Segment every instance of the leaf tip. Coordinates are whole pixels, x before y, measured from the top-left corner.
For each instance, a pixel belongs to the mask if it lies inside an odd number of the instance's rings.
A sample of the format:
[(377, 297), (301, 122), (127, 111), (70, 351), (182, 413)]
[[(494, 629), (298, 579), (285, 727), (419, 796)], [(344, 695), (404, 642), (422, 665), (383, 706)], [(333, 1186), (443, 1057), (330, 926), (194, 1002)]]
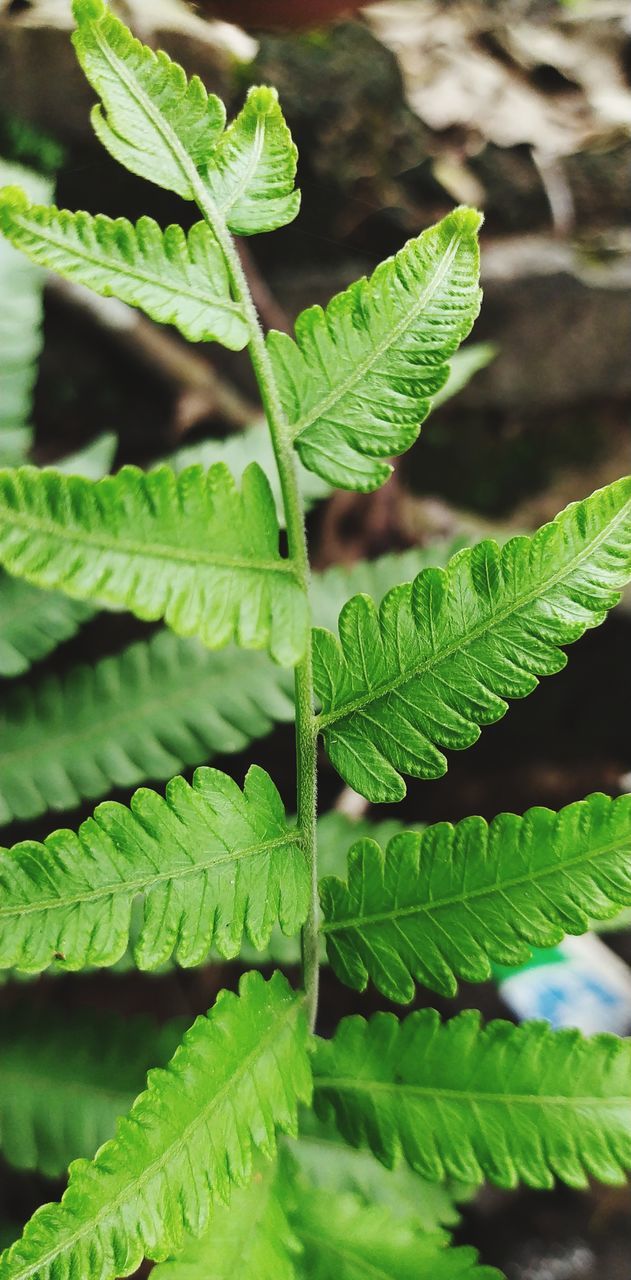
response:
[(83, 22), (96, 21), (102, 19), (106, 11), (106, 7), (103, 0), (73, 0), (72, 9), (73, 15), (78, 25)]
[(26, 194), (23, 189), (16, 185), (10, 185), (0, 188), (0, 225), (7, 225), (11, 222), (11, 217), (15, 212), (26, 210), (29, 206), (30, 202)]
[(472, 207), (462, 205), (456, 207), (448, 217), (452, 221), (455, 228), (462, 235), (476, 236), (482, 225), (484, 220), (484, 216), (482, 212)]

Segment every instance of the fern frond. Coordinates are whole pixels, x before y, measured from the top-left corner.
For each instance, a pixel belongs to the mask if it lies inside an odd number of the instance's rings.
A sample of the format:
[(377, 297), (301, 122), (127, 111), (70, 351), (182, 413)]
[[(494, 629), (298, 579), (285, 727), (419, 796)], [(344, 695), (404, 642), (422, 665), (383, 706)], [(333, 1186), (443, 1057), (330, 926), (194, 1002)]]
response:
[(421, 1010), (400, 1022), (393, 1015), (378, 1013), (367, 1022), (359, 1017), (344, 1018), (331, 1042), (319, 1041), (314, 1064), (317, 1112), (324, 1118), (333, 1113), (341, 1133), (352, 1146), (367, 1145), (382, 1163), (392, 1168), (400, 1155), (421, 1175), (437, 1181), (450, 1177), (474, 1184), (486, 1177), (497, 1186), (512, 1187), (521, 1181), (534, 1188), (550, 1188), (556, 1176), (572, 1187), (584, 1187), (590, 1174), (606, 1183), (621, 1183), (631, 1165), (631, 1044), (608, 1034), (586, 1038), (574, 1030), (553, 1031), (546, 1022), (517, 1025), (497, 1020), (481, 1028), (479, 1013), (469, 1010), (442, 1024), (434, 1010)]
[(381, 264), (370, 279), (363, 278), (332, 299), (324, 312), (318, 305), (303, 312), (296, 322), (296, 340), (275, 331), (268, 336), (268, 345), (278, 382), (283, 405), (302, 463), (332, 484), (346, 489), (373, 490), (386, 480), (393, 468), (379, 459), (404, 452), (416, 439), (433, 397), (445, 383), (448, 373), (447, 361), (470, 330), (479, 308), (477, 233), (481, 219), (475, 211), (461, 207), (404, 247), (396, 256)]
[(338, 977), (353, 989), (364, 990), (370, 977), (382, 993), (397, 1002), (412, 1000), (417, 982), (450, 997), (457, 992), (457, 978), (483, 982), (492, 976), (491, 962), (519, 966), (531, 957), (531, 948), (555, 946), (566, 933), (579, 934), (589, 930), (591, 918), (614, 917), (622, 906), (631, 906), (631, 794), (615, 799), (596, 793), (555, 813), (546, 808), (533, 808), (523, 817), (502, 813), (489, 826), (481, 817), (466, 818), (455, 826), (442, 822), (418, 835), (404, 834), (393, 837), (384, 854), (375, 840), (362, 840), (349, 851), (347, 884), (332, 876), (321, 882), (320, 891), (328, 957)]
[(109, 1280), (132, 1273), (145, 1256), (160, 1261), (180, 1247), (185, 1231), (199, 1237), (207, 1228), (212, 1201), (227, 1202), (232, 1189), (249, 1182), (255, 1149), (270, 1159), (275, 1154), (277, 1129), (292, 1134), (297, 1130), (297, 1102), (309, 1100), (311, 1084), (302, 1001), (278, 973), (267, 983), (257, 973), (249, 973), (241, 980), (239, 997), (223, 991), (209, 1015), (197, 1019), (166, 1069), (157, 1069), (149, 1073), (147, 1091), (137, 1099), (130, 1113), (118, 1123), (116, 1136), (101, 1149), (93, 1162), (77, 1161), (71, 1167), (69, 1185), (61, 1203), (38, 1209), (19, 1241), (0, 1259), (0, 1280), (67, 1280), (78, 1275), (92, 1280)]
[(70, 810), (84, 799), (98, 799), (115, 787), (133, 788), (147, 779), (166, 781), (185, 766), (194, 766), (219, 754), (238, 752), (270, 731), (274, 723), (292, 721), (294, 712), (290, 674), (262, 654), (230, 649), (217, 653), (167, 631), (162, 631), (90, 666), (78, 665), (61, 675), (47, 675), (33, 684), (16, 684), (4, 694), (0, 708), (0, 823), (33, 818), (48, 810)]
[(144, 216), (134, 225), (123, 217), (113, 220), (109, 217), (32, 204), (18, 186), (0, 190), (0, 230), (11, 243), (35, 262), (84, 285), (105, 297), (113, 296), (141, 309), (158, 322), (175, 325), (191, 342), (217, 340), (230, 349), (241, 350), (249, 341), (249, 331), (242, 307), (231, 298), (229, 278), (223, 255), (207, 224), (197, 223), (186, 233), (175, 224), (163, 231), (153, 219)]
[[(33, 441), (30, 420), (32, 393), (37, 373), (37, 363), (42, 343), (41, 325), (42, 313), (43, 273), (6, 242), (0, 239), (0, 294), (2, 301), (0, 312), (0, 466), (19, 465), (25, 458)], [(32, 172), (0, 160), (0, 185), (19, 182), (26, 187), (34, 200), (47, 200), (51, 193), (51, 182)]]
[(156, 52), (141, 44), (113, 14), (102, 0), (74, 0), (73, 12), (78, 25), (73, 41), (79, 61), (89, 82), (103, 103), (92, 110), (92, 122), (97, 136), (113, 157), (134, 173), (187, 199), (193, 199), (195, 185), (201, 171), (211, 156), (225, 125), (225, 109), (219, 98), (208, 94), (197, 75), (188, 80), (182, 68), (161, 51)]
[(492, 1268), (477, 1265), (477, 1254), (472, 1248), (451, 1248), (442, 1237), (421, 1233), (410, 1223), (392, 1215), (388, 1209), (378, 1205), (368, 1205), (351, 1194), (333, 1194), (299, 1182), (293, 1189), (293, 1210), (290, 1221), (304, 1247), (304, 1273), (312, 1280), (365, 1280), (501, 1280), (500, 1273)]
[(423, 1179), (402, 1162), (394, 1169), (387, 1169), (369, 1151), (353, 1148), (344, 1141), (334, 1124), (319, 1122), (312, 1111), (305, 1111), (301, 1118), (300, 1137), (288, 1145), (295, 1163), (312, 1185), (333, 1194), (351, 1193), (366, 1205), (378, 1205), (386, 1209), (391, 1217), (403, 1219), (419, 1231), (441, 1237), (446, 1242), (449, 1238), (448, 1228), (455, 1228), (461, 1219), (456, 1203), (470, 1198), (471, 1190), (459, 1184), (445, 1185)]
[[(48, 810), (70, 810), (84, 799), (99, 799), (115, 787), (133, 788), (148, 779), (166, 781), (183, 768), (207, 762), (216, 754), (236, 753), (270, 732), (274, 724), (293, 720), (293, 675), (270, 661), (266, 655), (233, 649), (212, 653), (194, 641), (163, 631), (91, 666), (80, 666), (7, 691), (0, 708), (0, 823), (33, 818)], [(430, 552), (416, 550), (345, 568), (339, 567), (314, 575), (312, 601), (317, 620), (328, 625), (354, 587), (379, 593), (426, 563)], [(433, 559), (444, 561), (448, 551), (439, 545), (430, 551)], [(341, 874), (344, 864), (337, 861), (326, 869)], [(283, 961), (288, 943), (280, 938)]]
[(243, 648), (267, 648), (276, 661), (289, 666), (300, 660), (307, 640), (309, 606), (291, 562), (280, 555), (278, 525), (268, 481), (256, 463), (244, 472), (240, 494), (226, 466), (218, 463), (207, 473), (195, 466), (177, 476), (166, 466), (147, 474), (134, 467), (124, 467), (117, 475), (95, 482), (28, 467), (0, 473), (0, 560), (11, 573), (39, 586), (62, 589), (69, 596), (128, 608), (139, 617), (150, 620), (162, 617), (177, 634), (198, 635), (209, 648), (220, 648), (235, 638)]
[(129, 808), (117, 803), (103, 803), (75, 834), (64, 829), (47, 837), (43, 844), (28, 840), (0, 853), (0, 967), (38, 973), (53, 963), (68, 970), (114, 964), (124, 953), (129, 942), (132, 905), (140, 895), (143, 900), (142, 924), (134, 945), (134, 961), (143, 970), (158, 967), (172, 956), (185, 968), (203, 962), (213, 944), (224, 957), (236, 956), (244, 932), (255, 946), (265, 947), (277, 918), (286, 934), (297, 933), (308, 912), (310, 876), (298, 832), (289, 827), (280, 797), (267, 773), (253, 765), (246, 778), (243, 792), (228, 776), (210, 768), (197, 770), (191, 787), (180, 777), (169, 782), (165, 798), (145, 789), (134, 794)]
[(149, 1067), (165, 1064), (175, 1051), (185, 1028), (178, 1019), (158, 1028), (149, 1017), (123, 1019), (102, 1010), (61, 1017), (53, 1012), (47, 1015), (21, 1005), (2, 1017), (0, 1040), (0, 1148), (6, 1161), (15, 1168), (36, 1171), (51, 1178), (63, 1177), (70, 1162), (77, 1157), (91, 1158), (100, 1146), (113, 1135), (116, 1119), (128, 1110), (143, 1087)]
[(250, 235), (274, 230), (294, 220), (300, 208), (300, 193), (294, 189), (297, 161), (297, 151), (279, 105), (277, 91), (268, 86), (250, 87), (243, 109), (221, 137), (204, 173), (204, 179), (217, 207), (231, 230), (238, 235)]
[(538, 685), (537, 676), (557, 673), (568, 661), (559, 648), (580, 639), (586, 629), (599, 625), (619, 598), (619, 590), (631, 578), (631, 478), (627, 477), (572, 505), (532, 537), (514, 537), (501, 548), (489, 540), (455, 556), (445, 571), (431, 569), (387, 594), (378, 611), (370, 598), (357, 595), (346, 604), (339, 617), (339, 641), (326, 630), (314, 630), (314, 684), (323, 709), (318, 721), (330, 759), (346, 782), (373, 802), (401, 800), (406, 790), (401, 773), (423, 778), (441, 777), (448, 762), (438, 748), (463, 749), (477, 741), (481, 726), (497, 721), (507, 710), (506, 698), (524, 697)]
[(173, 1258), (157, 1266), (152, 1273), (154, 1280), (294, 1280), (296, 1273), (293, 1263), (301, 1248), (288, 1222), (285, 1206), (285, 1190), (282, 1172), (278, 1167), (268, 1165), (257, 1169), (249, 1186), (236, 1191), (228, 1207), (218, 1206), (212, 1211), (210, 1228), (199, 1241), (188, 1237), (183, 1249)]

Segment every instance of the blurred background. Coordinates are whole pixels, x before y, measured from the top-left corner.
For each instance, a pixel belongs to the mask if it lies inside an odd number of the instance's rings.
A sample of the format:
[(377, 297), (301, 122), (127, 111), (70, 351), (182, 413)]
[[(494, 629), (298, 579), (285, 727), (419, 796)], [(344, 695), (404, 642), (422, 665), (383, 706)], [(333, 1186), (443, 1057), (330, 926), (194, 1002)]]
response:
[[(482, 208), (483, 309), (450, 397), (436, 409), (386, 487), (370, 496), (341, 493), (315, 500), (309, 520), (314, 565), (319, 571), (387, 553), (533, 529), (568, 503), (631, 470), (631, 9), (627, 0), (385, 0), (365, 6), (336, 0), (113, 0), (112, 7), (146, 43), (165, 49), (237, 110), (250, 83), (274, 83), (299, 149), (303, 210), (293, 226), (242, 245), (243, 260), (265, 326), (289, 330), (299, 310), (338, 291), (461, 201)], [(182, 461), (222, 456), (204, 442), (235, 436), (258, 420), (256, 392), (245, 357), (214, 347), (194, 347), (114, 301), (98, 299), (57, 279), (44, 281), (0, 245), (0, 463), (31, 457), (41, 465), (79, 454), (79, 468), (92, 476), (128, 461), (145, 466), (175, 452)], [(449, 774), (437, 782), (410, 785), (403, 816), (412, 823), (564, 804), (600, 789), (613, 795), (631, 789), (631, 603), (630, 599), (572, 652), (568, 668), (485, 733), (475, 751), (451, 756)], [(90, 92), (72, 52), (70, 0), (0, 0), (0, 174), (4, 183), (18, 175), (41, 200), (133, 219), (148, 212), (162, 223), (193, 221), (190, 208), (114, 165), (89, 129)], [(55, 752), (85, 734), (78, 669), (119, 656), (151, 638), (152, 629), (123, 616), (80, 613), (40, 621), (63, 642), (14, 643), (20, 623), (6, 593), (5, 627), (0, 616), (0, 810), (5, 845), (77, 822), (93, 807), (71, 796), (52, 814), (29, 792), (15, 800), (16, 760)], [(627, 1280), (631, 1271), (630, 1196), (601, 1189), (592, 1193), (484, 1193), (465, 1208), (460, 1233), (513, 1280)], [(28, 1001), (71, 1009), (93, 1005), (168, 1016), (198, 1010), (228, 978), (216, 964), (196, 973), (139, 980), (105, 975), (31, 983)], [(52, 1194), (50, 1182), (0, 1168), (0, 1214), (18, 1222)], [(291, 726), (271, 726), (254, 751), (290, 799), (294, 782)], [(101, 666), (110, 695), (98, 710), (99, 729), (125, 714), (124, 687)], [(481, 992), (486, 1014), (521, 1013), (511, 989), (495, 982)], [(323, 759), (323, 805), (354, 808)], [(45, 745), (23, 728), (34, 705), (45, 715), (55, 701)], [(621, 923), (606, 939), (609, 953), (631, 963), (631, 937)], [(0, 992), (2, 1017), (27, 1000), (24, 986), (6, 985)], [(241, 778), (251, 752), (215, 756), (216, 763)], [(333, 1020), (356, 1005), (325, 980)], [(631, 996), (627, 992), (616, 1028), (631, 1032)], [(210, 752), (201, 744), (181, 756), (187, 764), (204, 763)], [(462, 989), (457, 1007), (479, 1004), (480, 989)], [(621, 992), (631, 980), (617, 969)]]

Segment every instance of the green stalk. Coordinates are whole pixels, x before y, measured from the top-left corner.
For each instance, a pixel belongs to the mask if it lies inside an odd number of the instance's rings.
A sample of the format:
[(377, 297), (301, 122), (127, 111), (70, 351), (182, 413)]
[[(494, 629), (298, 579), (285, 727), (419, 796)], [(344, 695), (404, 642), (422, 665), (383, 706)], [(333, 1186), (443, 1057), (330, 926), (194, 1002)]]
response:
[[(249, 351), (271, 435), (281, 486), (287, 533), (289, 555), (295, 566), (297, 577), (308, 596), (310, 589), (310, 572), (303, 503), (299, 485), (295, 450), (282, 407), (262, 328), (239, 256), (230, 233), (202, 184), (196, 182), (196, 199), (201, 212), (212, 228), (225, 256), (234, 297), (243, 307), (250, 330)], [(305, 657), (295, 670), (296, 750), (297, 778), (297, 817), (305, 854), (309, 862), (311, 882), (311, 898), (309, 914), (302, 931), (303, 980), (307, 1015), (312, 1031), (316, 1023), (319, 990), (318, 877), (316, 828), (317, 806), (317, 729), (315, 720), (311, 648), (308, 644)]]

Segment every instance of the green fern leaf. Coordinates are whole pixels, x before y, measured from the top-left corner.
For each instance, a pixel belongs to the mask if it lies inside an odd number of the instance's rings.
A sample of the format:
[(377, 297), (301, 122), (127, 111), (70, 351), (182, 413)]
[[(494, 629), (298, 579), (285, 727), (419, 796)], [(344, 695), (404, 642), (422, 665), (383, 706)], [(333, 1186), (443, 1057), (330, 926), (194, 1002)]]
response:
[(293, 1188), (293, 1210), (290, 1221), (304, 1247), (303, 1274), (314, 1280), (382, 1280), (501, 1280), (500, 1273), (494, 1269), (478, 1265), (475, 1250), (468, 1248), (449, 1248), (442, 1236), (427, 1235), (420, 1232), (411, 1224), (392, 1215), (389, 1210), (380, 1206), (368, 1205), (350, 1194), (333, 1194), (314, 1188), (306, 1182)]
[(302, 1002), (278, 972), (267, 984), (258, 973), (248, 973), (240, 984), (240, 997), (222, 991), (210, 1015), (196, 1020), (167, 1068), (150, 1072), (147, 1091), (138, 1098), (128, 1116), (119, 1121), (116, 1136), (101, 1149), (92, 1163), (79, 1160), (71, 1166), (69, 1186), (60, 1204), (45, 1206), (36, 1213), (21, 1238), (0, 1260), (0, 1280), (68, 1280), (76, 1275), (105, 1280), (131, 1274), (145, 1257), (161, 1261), (180, 1247), (185, 1231), (199, 1237), (206, 1230), (212, 1201), (227, 1202), (232, 1188), (249, 1182), (255, 1148), (270, 1159), (275, 1154), (277, 1129), (293, 1135), (297, 1126), (297, 1103), (309, 1100), (311, 1085)]
[(224, 128), (225, 110), (219, 98), (208, 94), (197, 76), (188, 81), (183, 70), (162, 51), (156, 53), (136, 40), (101, 0), (74, 0), (73, 10), (78, 26), (73, 38), (76, 52), (87, 79), (101, 98), (102, 104), (93, 108), (92, 121), (97, 136), (113, 157), (133, 172), (187, 199), (193, 199), (200, 172), (208, 161)]
[(300, 209), (300, 195), (294, 188), (297, 159), (297, 152), (282, 114), (275, 89), (263, 86), (250, 89), (243, 109), (221, 138), (205, 171), (204, 178), (219, 211), (232, 231), (242, 236), (274, 230), (292, 221)]
[(631, 1165), (631, 1044), (608, 1034), (585, 1038), (573, 1030), (553, 1031), (546, 1022), (526, 1023), (518, 1027), (500, 1020), (481, 1028), (479, 1013), (469, 1010), (443, 1024), (433, 1010), (421, 1010), (399, 1022), (393, 1015), (378, 1013), (368, 1022), (355, 1016), (342, 1021), (332, 1042), (319, 1041), (314, 1064), (317, 1112), (324, 1118), (333, 1113), (341, 1133), (354, 1146), (367, 1145), (383, 1163), (392, 1168), (401, 1153), (416, 1172), (436, 1181), (449, 1177), (472, 1183), (487, 1178), (498, 1186), (513, 1187), (521, 1180), (531, 1187), (550, 1188), (555, 1176), (573, 1187), (585, 1187), (589, 1174), (607, 1183), (621, 1183)]
[(159, 1265), (152, 1273), (154, 1280), (293, 1280), (296, 1274), (292, 1260), (299, 1251), (299, 1244), (289, 1225), (284, 1206), (285, 1199), (282, 1172), (276, 1167), (268, 1165), (256, 1171), (249, 1186), (235, 1192), (228, 1207), (218, 1206), (213, 1211), (209, 1230), (199, 1241), (189, 1237), (177, 1256)]
[(241, 350), (249, 341), (249, 330), (241, 307), (231, 297), (229, 279), (223, 256), (208, 226), (202, 222), (195, 224), (186, 235), (179, 226), (171, 225), (164, 232), (152, 218), (142, 217), (135, 226), (124, 218), (116, 219), (32, 204), (18, 187), (9, 187), (0, 192), (0, 229), (12, 244), (37, 263), (86, 286), (105, 297), (114, 296), (141, 309), (158, 322), (175, 325), (191, 342), (216, 340), (233, 350)]
[(395, 257), (381, 264), (370, 279), (361, 279), (330, 302), (325, 312), (318, 306), (306, 310), (296, 321), (296, 341), (276, 331), (268, 335), (268, 345), (278, 381), (282, 402), (302, 463), (334, 485), (347, 489), (372, 490), (384, 482), (393, 468), (379, 459), (404, 452), (418, 436), (420, 425), (430, 409), (431, 398), (444, 384), (448, 375), (447, 361), (470, 330), (479, 308), (477, 231), (481, 220), (477, 212), (462, 207), (404, 247)]
[(523, 817), (503, 813), (489, 825), (481, 818), (467, 818), (454, 826), (443, 822), (418, 835), (395, 835), (384, 853), (374, 840), (361, 840), (348, 853), (348, 884), (334, 877), (323, 880), (320, 889), (328, 957), (338, 977), (353, 989), (364, 990), (370, 977), (387, 998), (404, 1003), (414, 998), (415, 980), (449, 997), (457, 992), (457, 978), (483, 982), (492, 976), (491, 962), (517, 966), (530, 958), (532, 946), (555, 946), (565, 934), (587, 932), (592, 917), (614, 917), (622, 906), (631, 906), (631, 794), (614, 799), (597, 793), (556, 813), (544, 808), (533, 808)]
[(370, 1152), (349, 1147), (333, 1124), (322, 1124), (310, 1110), (301, 1117), (300, 1138), (289, 1145), (294, 1162), (313, 1186), (334, 1194), (351, 1193), (366, 1205), (378, 1205), (388, 1210), (390, 1217), (402, 1219), (419, 1231), (441, 1237), (446, 1243), (450, 1237), (447, 1229), (457, 1226), (461, 1218), (456, 1203), (470, 1198), (470, 1189), (458, 1184), (447, 1186), (425, 1180), (401, 1162), (396, 1169), (386, 1169)]
[(6, 1161), (15, 1168), (35, 1171), (52, 1178), (63, 1177), (70, 1162), (77, 1157), (91, 1158), (100, 1146), (113, 1135), (116, 1119), (128, 1110), (143, 1087), (149, 1067), (166, 1064), (174, 1052), (185, 1028), (178, 1019), (159, 1028), (148, 1018), (121, 1019), (102, 1010), (66, 1016), (42, 1016), (42, 1011), (18, 1006), (2, 1018), (0, 1041), (0, 1148)]
[(130, 807), (106, 802), (74, 833), (63, 830), (49, 835), (43, 844), (28, 840), (0, 854), (0, 880), (3, 890), (0, 911), (0, 967), (38, 973), (54, 962), (69, 970), (114, 964), (124, 954), (129, 940), (132, 905), (140, 894), (145, 902), (141, 928), (134, 947), (134, 962), (144, 970), (158, 967), (173, 955), (182, 967), (202, 963), (213, 944), (224, 957), (237, 955), (244, 931), (255, 946), (266, 946), (276, 918), (286, 933), (297, 933), (309, 910), (309, 875), (298, 833), (288, 826), (280, 796), (268, 775), (254, 765), (247, 775), (243, 792), (228, 776), (210, 768), (197, 770), (191, 787), (180, 777), (168, 785), (165, 799), (147, 789), (136, 793)]
[[(41, 326), (42, 312), (43, 273), (6, 242), (0, 240), (0, 294), (2, 301), (0, 312), (0, 466), (18, 465), (26, 458), (32, 442), (30, 419), (32, 394), (42, 342)], [(0, 184), (21, 182), (34, 199), (47, 200), (51, 194), (51, 182), (32, 172), (0, 160)]]
[[(258, 463), (269, 479), (276, 506), (279, 525), (283, 528), (285, 521), (281, 488), (270, 433), (265, 422), (261, 421), (225, 439), (208, 439), (187, 444), (163, 460), (178, 474), (192, 465), (200, 465), (207, 469), (217, 462), (223, 461), (238, 483), (247, 467), (253, 462)], [(304, 505), (307, 510), (330, 494), (330, 485), (298, 464), (298, 477)]]
[(485, 368), (497, 357), (498, 349), (495, 344), (488, 342), (482, 343), (469, 343), (455, 353), (450, 361), (448, 378), (444, 385), (432, 398), (432, 412), (460, 393), (477, 373)]
[(96, 483), (33, 468), (0, 472), (0, 560), (10, 572), (42, 587), (59, 588), (72, 597), (126, 607), (143, 619), (163, 618), (179, 634), (199, 636), (210, 648), (220, 648), (235, 638), (243, 648), (266, 648), (281, 664), (292, 665), (301, 658), (307, 640), (308, 604), (290, 561), (280, 556), (278, 526), (268, 482), (256, 463), (244, 472), (240, 494), (226, 467), (218, 463), (206, 475), (200, 466), (176, 476), (166, 466), (147, 474), (131, 466)]
[(270, 662), (265, 655), (229, 649), (219, 653), (210, 652), (197, 643), (162, 630), (146, 640), (135, 643), (116, 656), (104, 658), (93, 667), (79, 665), (62, 675), (48, 675), (34, 684), (14, 685), (4, 696), (0, 710), (0, 823), (32, 818), (50, 809), (73, 809), (84, 799), (97, 799), (116, 787), (132, 788), (148, 778), (166, 781), (185, 766), (193, 766), (219, 753), (236, 753), (270, 731), (274, 723), (293, 720), (290, 674)]
[[(93, 607), (53, 591), (45, 592), (27, 582), (12, 578), (0, 570), (0, 677), (14, 677), (27, 671), (32, 663), (45, 657), (61, 643), (75, 635), (83, 623), (93, 616)], [(55, 468), (69, 474), (78, 474), (97, 480), (109, 470), (117, 445), (116, 437), (110, 433), (99, 437), (85, 448), (65, 458)]]
[(559, 648), (580, 639), (585, 630), (601, 623), (631, 576), (631, 478), (625, 478), (570, 507), (533, 537), (514, 537), (501, 548), (487, 540), (453, 558), (446, 570), (425, 570), (411, 583), (392, 589), (378, 611), (370, 598), (357, 595), (346, 604), (339, 618), (340, 643), (329, 631), (314, 630), (314, 680), (322, 708), (319, 723), (330, 759), (343, 778), (371, 801), (397, 801), (406, 794), (401, 772), (422, 778), (440, 777), (448, 766), (439, 746), (462, 750), (477, 741), (481, 726), (497, 721), (507, 710), (506, 698), (524, 697), (537, 686), (537, 676), (557, 673), (568, 661)]
[[(0, 710), (0, 824), (34, 818), (48, 809), (69, 811), (85, 799), (98, 799), (116, 787), (133, 788), (148, 779), (165, 782), (183, 768), (202, 764), (217, 755), (243, 751), (251, 742), (269, 733), (275, 723), (291, 722), (294, 713), (292, 673), (273, 664), (266, 655), (233, 649), (212, 653), (193, 640), (182, 639), (163, 630), (90, 667), (82, 665), (6, 691)], [(378, 593), (429, 562), (446, 562), (447, 550), (439, 544), (429, 552), (416, 550), (314, 575), (312, 603), (318, 620), (329, 626), (351, 590), (364, 589)], [(293, 943), (274, 937), (279, 956), (294, 952)], [(324, 869), (342, 875), (345, 863), (338, 860)]]

